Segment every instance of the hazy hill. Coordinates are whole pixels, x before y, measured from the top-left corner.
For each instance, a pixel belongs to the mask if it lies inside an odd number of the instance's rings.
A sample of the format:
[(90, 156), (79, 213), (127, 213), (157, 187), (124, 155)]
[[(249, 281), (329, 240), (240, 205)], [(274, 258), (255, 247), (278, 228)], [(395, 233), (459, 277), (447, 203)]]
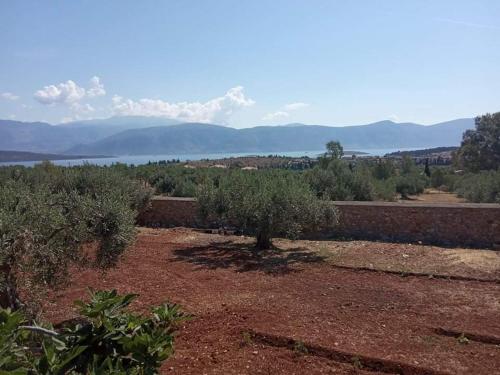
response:
[(367, 125), (340, 127), (335, 127), (316, 125), (292, 124), (281, 126), (262, 126), (238, 130), (233, 128), (207, 124), (179, 124), (174, 120), (150, 117), (111, 117), (113, 118), (68, 123), (59, 125), (52, 125), (41, 122), (23, 122), (7, 120), (0, 120), (0, 150), (11, 150), (59, 154), (69, 152), (73, 154), (125, 155), (177, 153), (252, 152), (267, 152), (317, 150), (323, 149), (326, 142), (332, 139), (339, 139), (347, 149), (387, 148), (455, 146), (459, 145), (463, 131), (474, 126), (472, 119), (460, 119), (430, 126), (424, 126), (410, 123), (398, 124), (387, 120)]
[(23, 122), (7, 120), (0, 120), (0, 150), (16, 150), (36, 152), (61, 152), (77, 143), (85, 142), (85, 139), (80, 138), (78, 133), (74, 132), (70, 129), (64, 129), (49, 125), (50, 124), (39, 122)]
[(180, 123), (174, 120), (161, 118), (149, 117), (131, 117), (114, 117), (106, 119), (99, 119), (66, 123), (54, 126), (43, 122), (24, 122), (8, 120), (0, 120), (0, 150), (18, 150), (34, 152), (39, 152), (60, 153), (79, 144), (92, 143), (104, 138), (124, 131), (130, 129), (157, 126), (168, 126)]
[(150, 127), (165, 126), (176, 125), (181, 123), (176, 120), (166, 118), (156, 117), (130, 116), (116, 116), (110, 118), (102, 119), (86, 120), (70, 122), (59, 125), (58, 126), (75, 128), (80, 127), (92, 127), (96, 126), (110, 128), (120, 128), (121, 130)]
[(322, 150), (327, 141), (334, 139), (338, 140), (349, 150), (373, 148), (400, 148), (413, 147), (424, 148), (459, 145), (463, 132), (474, 126), (473, 119), (459, 119), (430, 126), (407, 123), (400, 124), (389, 121), (383, 121), (367, 125), (339, 127), (293, 124), (293, 126), (265, 126), (243, 129), (236, 129), (216, 125), (195, 123), (127, 130), (92, 143), (73, 147), (67, 151), (73, 154), (98, 154), (129, 155), (152, 154), (201, 153), (230, 152), (268, 152), (314, 150)]

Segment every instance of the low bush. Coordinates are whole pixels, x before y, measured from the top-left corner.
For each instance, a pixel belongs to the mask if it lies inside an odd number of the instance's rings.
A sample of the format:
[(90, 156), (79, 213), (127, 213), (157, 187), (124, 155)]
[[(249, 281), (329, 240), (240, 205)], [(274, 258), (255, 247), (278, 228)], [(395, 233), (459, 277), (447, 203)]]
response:
[(402, 198), (408, 198), (409, 195), (415, 195), (423, 193), (426, 186), (427, 182), (425, 175), (420, 175), (416, 173), (412, 173), (410, 174), (406, 174), (395, 177), (394, 180), (396, 192), (400, 194)]
[(462, 177), (457, 183), (456, 190), (459, 196), (463, 197), (469, 201), (480, 203), (500, 203), (500, 171), (486, 171), (476, 174), (468, 174)]
[(173, 352), (174, 332), (179, 323), (188, 318), (176, 305), (167, 304), (151, 309), (151, 317), (143, 317), (124, 310), (135, 299), (135, 295), (118, 295), (116, 291), (91, 291), (90, 302), (77, 301), (80, 311), (81, 318), (74, 320), (59, 330), (54, 330), (50, 325), (42, 326), (35, 324), (29, 324), (20, 312), (14, 312), (9, 309), (0, 309), (0, 374), (7, 374), (124, 374), (156, 374), (160, 366)]

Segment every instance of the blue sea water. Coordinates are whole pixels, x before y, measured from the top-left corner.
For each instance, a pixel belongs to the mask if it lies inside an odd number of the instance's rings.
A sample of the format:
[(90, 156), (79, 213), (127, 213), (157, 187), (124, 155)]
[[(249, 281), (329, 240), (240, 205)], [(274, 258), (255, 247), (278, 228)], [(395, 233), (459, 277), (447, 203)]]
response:
[[(273, 152), (258, 152), (236, 153), (220, 153), (198, 154), (173, 154), (151, 155), (142, 155), (124, 156), (105, 158), (95, 158), (63, 160), (55, 160), (51, 161), (54, 165), (69, 166), (81, 165), (86, 163), (103, 166), (115, 163), (119, 163), (139, 165), (162, 160), (167, 160), (178, 159), (181, 161), (192, 161), (206, 159), (217, 159), (233, 157), (250, 156), (261, 156), (274, 155), (294, 157), (308, 156), (312, 158), (324, 153), (324, 150), (311, 150), (309, 151)], [(399, 151), (406, 151), (420, 149), (422, 148), (401, 148), (397, 149), (363, 149), (359, 150), (345, 151), (346, 155), (352, 152), (363, 152), (370, 156), (382, 156), (388, 153)], [(23, 162), (1, 162), (0, 166), (15, 165), (32, 166), (41, 163), (41, 161), (25, 161)]]

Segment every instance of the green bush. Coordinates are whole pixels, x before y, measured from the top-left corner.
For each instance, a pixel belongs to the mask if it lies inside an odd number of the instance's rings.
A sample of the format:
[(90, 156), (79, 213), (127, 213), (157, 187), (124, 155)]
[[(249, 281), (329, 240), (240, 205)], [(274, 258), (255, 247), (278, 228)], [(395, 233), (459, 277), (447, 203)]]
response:
[(368, 201), (374, 199), (374, 191), (370, 177), (357, 171), (352, 171), (346, 163), (341, 160), (333, 159), (324, 168), (318, 167), (305, 173), (305, 178), (317, 196), (323, 199), (334, 200), (353, 200)]
[(401, 175), (394, 178), (395, 186), (397, 193), (401, 194), (402, 198), (408, 198), (409, 195), (415, 195), (423, 193), (427, 183), (425, 175), (414, 174)]
[(348, 163), (343, 160), (331, 160), (326, 164), (321, 165), (309, 171), (305, 172), (305, 179), (319, 198), (333, 200), (349, 200), (362, 201), (385, 200), (393, 200), (396, 194), (394, 181), (391, 178), (396, 172), (391, 162), (376, 162), (356, 161), (356, 163)]
[(445, 186), (445, 174), (443, 170), (443, 168), (433, 168), (431, 172), (430, 181), (431, 186), (435, 188), (440, 188), (444, 186)]
[(456, 190), (459, 196), (463, 197), (469, 201), (481, 203), (500, 203), (500, 171), (487, 171), (476, 174), (467, 174), (457, 182)]
[(114, 291), (91, 292), (91, 302), (76, 301), (80, 311), (81, 318), (73, 321), (60, 330), (55, 330), (50, 326), (42, 327), (36, 324), (29, 325), (25, 318), (18, 312), (14, 312), (9, 309), (0, 309), (0, 374), (6, 374), (112, 374), (156, 374), (162, 362), (173, 354), (174, 332), (178, 324), (188, 318), (176, 305), (168, 304), (153, 308), (151, 317), (143, 317), (123, 310), (135, 299), (135, 295), (119, 295)]

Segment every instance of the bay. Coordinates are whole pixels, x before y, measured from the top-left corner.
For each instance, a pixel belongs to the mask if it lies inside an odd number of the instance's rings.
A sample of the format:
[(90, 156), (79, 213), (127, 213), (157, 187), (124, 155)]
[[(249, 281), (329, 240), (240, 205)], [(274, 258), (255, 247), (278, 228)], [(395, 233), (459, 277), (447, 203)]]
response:
[[(326, 150), (310, 150), (308, 151), (300, 151), (278, 152), (274, 151), (266, 152), (223, 153), (191, 154), (175, 154), (153, 155), (136, 155), (102, 158), (88, 158), (64, 160), (52, 160), (51, 163), (62, 166), (71, 166), (82, 165), (87, 163), (101, 166), (121, 163), (131, 165), (140, 165), (163, 160), (179, 159), (181, 161), (192, 161), (206, 159), (210, 160), (234, 157), (255, 156), (264, 156), (273, 155), (293, 157), (301, 157), (306, 156), (313, 158), (324, 153)], [(373, 149), (347, 150), (344, 154), (349, 155), (356, 152), (364, 154), (359, 156), (382, 156), (388, 153), (399, 151), (407, 151), (421, 149), (426, 147), (415, 147), (413, 148), (389, 148)], [(17, 165), (21, 165), (29, 167), (41, 163), (41, 161), (25, 161), (21, 162), (1, 162), (0, 166)]]

